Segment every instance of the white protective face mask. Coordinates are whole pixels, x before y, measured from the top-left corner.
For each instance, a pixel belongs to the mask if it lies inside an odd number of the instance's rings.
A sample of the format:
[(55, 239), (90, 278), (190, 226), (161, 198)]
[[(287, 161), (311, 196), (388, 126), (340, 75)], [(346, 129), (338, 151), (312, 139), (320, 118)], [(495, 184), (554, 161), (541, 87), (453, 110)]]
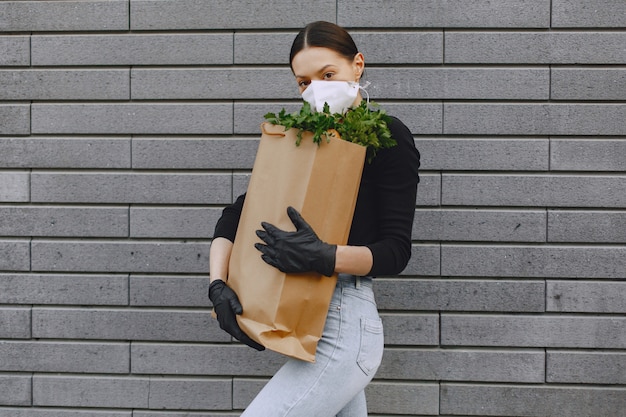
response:
[(324, 104), (328, 103), (331, 114), (338, 113), (343, 113), (353, 104), (357, 97), (360, 88), (359, 83), (346, 81), (334, 81), (312, 80), (305, 90), (302, 94), (302, 98), (311, 105), (312, 108), (319, 112), (323, 111)]

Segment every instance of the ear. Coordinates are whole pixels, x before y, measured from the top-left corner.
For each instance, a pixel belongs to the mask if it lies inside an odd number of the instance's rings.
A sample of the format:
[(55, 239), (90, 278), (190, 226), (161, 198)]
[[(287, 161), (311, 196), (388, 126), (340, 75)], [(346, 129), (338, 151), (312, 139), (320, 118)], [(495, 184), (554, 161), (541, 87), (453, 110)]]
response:
[(355, 78), (357, 82), (359, 82), (364, 70), (365, 63), (364, 60), (364, 55), (360, 52), (358, 52), (355, 56), (352, 63), (355, 73)]

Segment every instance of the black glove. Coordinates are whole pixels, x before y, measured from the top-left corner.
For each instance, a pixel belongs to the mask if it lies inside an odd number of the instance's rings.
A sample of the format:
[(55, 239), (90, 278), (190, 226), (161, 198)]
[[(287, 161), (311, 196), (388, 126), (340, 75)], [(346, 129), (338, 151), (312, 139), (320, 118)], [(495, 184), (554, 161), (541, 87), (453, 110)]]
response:
[(242, 315), (243, 309), (236, 294), (231, 288), (227, 286), (223, 280), (218, 279), (209, 284), (209, 291), (208, 295), (213, 304), (214, 309), (221, 329), (225, 331), (241, 342), (257, 350), (261, 351), (265, 349), (264, 347), (253, 340), (242, 331), (237, 322), (235, 315)]
[(287, 207), (287, 214), (296, 228), (295, 232), (284, 231), (266, 222), (261, 223), (264, 230), (257, 230), (256, 234), (266, 244), (256, 243), (255, 247), (262, 253), (262, 259), (267, 263), (285, 273), (316, 272), (326, 276), (332, 276), (335, 270), (336, 252), (336, 245), (328, 244), (320, 240), (309, 224), (303, 218), (299, 212), (293, 207)]

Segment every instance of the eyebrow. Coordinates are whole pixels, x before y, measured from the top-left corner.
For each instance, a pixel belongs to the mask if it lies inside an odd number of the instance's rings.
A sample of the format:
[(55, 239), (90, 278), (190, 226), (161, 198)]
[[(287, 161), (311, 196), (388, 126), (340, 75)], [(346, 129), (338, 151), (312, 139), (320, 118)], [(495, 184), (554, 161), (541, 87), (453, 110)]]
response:
[[(319, 73), (324, 71), (329, 67), (333, 66), (335, 64), (328, 64), (324, 66), (317, 72)], [(296, 75), (296, 78), (306, 78), (305, 76), (301, 75)]]

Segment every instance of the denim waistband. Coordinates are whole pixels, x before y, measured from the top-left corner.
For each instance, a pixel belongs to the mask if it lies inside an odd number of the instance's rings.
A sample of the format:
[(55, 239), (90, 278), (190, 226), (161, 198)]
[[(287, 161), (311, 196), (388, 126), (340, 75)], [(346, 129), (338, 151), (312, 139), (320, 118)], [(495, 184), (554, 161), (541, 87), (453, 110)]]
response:
[(373, 286), (373, 281), (372, 277), (366, 276), (358, 276), (347, 274), (340, 273), (342, 274), (338, 274), (338, 278), (337, 285), (350, 286), (354, 288), (358, 288), (362, 286), (372, 288)]

